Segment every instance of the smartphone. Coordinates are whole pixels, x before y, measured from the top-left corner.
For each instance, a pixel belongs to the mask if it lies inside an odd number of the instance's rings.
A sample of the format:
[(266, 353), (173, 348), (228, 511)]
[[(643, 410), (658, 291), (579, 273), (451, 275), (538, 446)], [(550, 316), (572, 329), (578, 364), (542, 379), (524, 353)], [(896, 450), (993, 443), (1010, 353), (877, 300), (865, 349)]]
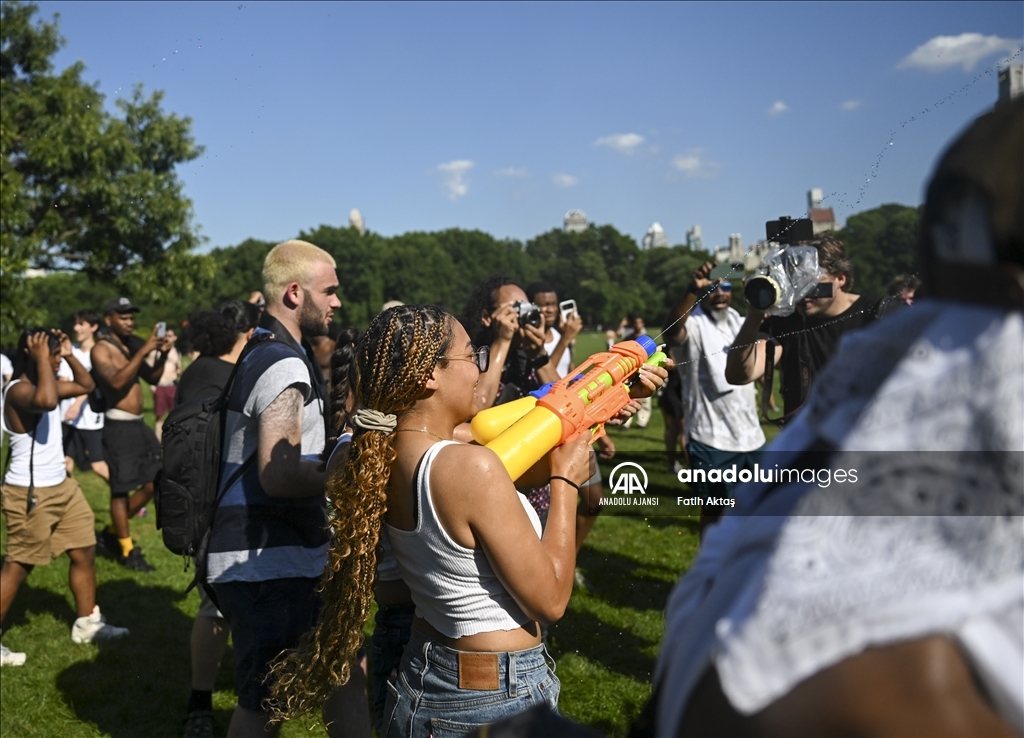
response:
[(166, 335), (166, 323), (162, 321), (156, 324), (156, 338), (164, 338)]
[(740, 262), (733, 263), (725, 262), (713, 268), (708, 277), (711, 281), (716, 281), (719, 279), (741, 279), (744, 275), (744, 264)]
[(565, 323), (572, 314), (576, 312), (577, 308), (575, 300), (570, 299), (559, 302), (559, 310), (562, 323)]

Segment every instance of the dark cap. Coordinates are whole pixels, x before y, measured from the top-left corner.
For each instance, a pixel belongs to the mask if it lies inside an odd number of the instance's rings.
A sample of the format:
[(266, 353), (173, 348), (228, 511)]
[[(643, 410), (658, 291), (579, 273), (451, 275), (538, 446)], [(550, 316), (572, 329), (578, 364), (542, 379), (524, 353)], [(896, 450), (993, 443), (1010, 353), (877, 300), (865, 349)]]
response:
[(105, 303), (103, 307), (103, 315), (108, 315), (112, 313), (118, 313), (139, 312), (141, 309), (135, 305), (127, 298), (123, 297), (112, 298)]

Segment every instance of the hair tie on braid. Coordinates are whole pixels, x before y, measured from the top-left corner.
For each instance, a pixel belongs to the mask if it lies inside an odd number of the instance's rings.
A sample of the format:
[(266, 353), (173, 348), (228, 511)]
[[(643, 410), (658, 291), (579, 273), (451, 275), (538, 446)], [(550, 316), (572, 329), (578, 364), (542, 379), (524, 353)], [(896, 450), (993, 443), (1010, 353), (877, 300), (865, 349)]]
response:
[(355, 426), (364, 430), (375, 430), (390, 434), (395, 428), (397, 424), (397, 416), (394, 414), (387, 414), (367, 408), (361, 408), (354, 413), (353, 422)]

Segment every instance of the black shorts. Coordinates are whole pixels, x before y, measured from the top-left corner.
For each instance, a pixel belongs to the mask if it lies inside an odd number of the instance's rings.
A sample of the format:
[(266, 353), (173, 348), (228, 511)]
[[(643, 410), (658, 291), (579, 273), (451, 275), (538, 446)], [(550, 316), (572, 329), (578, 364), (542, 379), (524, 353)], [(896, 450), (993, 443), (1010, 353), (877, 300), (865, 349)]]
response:
[(80, 470), (86, 471), (91, 469), (92, 463), (104, 461), (105, 457), (103, 449), (102, 429), (95, 429), (89, 430), (81, 429), (65, 424), (64, 429), (64, 450), (65, 456), (72, 458)]
[(683, 417), (682, 390), (682, 382), (678, 374), (678, 370), (672, 370), (659, 398), (659, 406), (663, 414), (678, 418)]
[(141, 420), (113, 420), (108, 417), (105, 421), (103, 432), (103, 449), (110, 471), (111, 496), (126, 496), (145, 484), (153, 481), (162, 468), (162, 459), (161, 446), (152, 429)]
[(283, 650), (295, 648), (301, 637), (315, 625), (322, 601), (315, 591), (319, 582), (318, 578), (285, 578), (258, 582), (231, 582), (212, 584), (223, 615), (230, 622), (235, 662), (237, 703), (246, 709), (258, 712), (263, 711), (262, 703), (269, 695), (271, 685), (264, 683), (269, 662)]

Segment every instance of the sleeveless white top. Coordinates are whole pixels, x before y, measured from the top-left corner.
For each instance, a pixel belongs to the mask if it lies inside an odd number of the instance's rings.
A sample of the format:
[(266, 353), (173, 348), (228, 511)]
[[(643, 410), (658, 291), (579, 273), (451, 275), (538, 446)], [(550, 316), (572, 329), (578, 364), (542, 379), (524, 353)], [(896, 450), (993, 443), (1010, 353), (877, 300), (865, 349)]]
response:
[[(416, 528), (410, 532), (386, 525), (391, 546), (416, 607), (416, 615), (423, 618), (442, 634), (450, 638), (458, 638), (484, 632), (514, 630), (530, 621), (497, 578), (483, 550), (466, 548), (453, 541), (437, 518), (430, 492), (430, 469), (439, 452), (455, 441), (442, 441), (432, 446), (423, 457), (416, 480), (417, 508)], [(525, 497), (519, 493), (520, 501), (539, 538), (541, 534), (540, 520)]]
[[(571, 348), (566, 348), (559, 360), (555, 368), (557, 373), (560, 378), (565, 376), (570, 372), (571, 356)], [(553, 352), (561, 337), (561, 333), (553, 327), (550, 328), (553, 336), (552, 341), (544, 343), (544, 349), (549, 355)]]
[[(68, 424), (80, 430), (99, 430), (103, 428), (104, 424), (104, 414), (92, 411), (87, 396), (83, 401), (78, 415), (76, 419)], [(72, 347), (73, 354), (86, 370), (91, 370), (92, 366), (90, 353), (83, 350), (77, 347)]]
[[(30, 433), (17, 433), (7, 427), (4, 420), (4, 428), (10, 435), (10, 467), (4, 477), (4, 483), (17, 486), (28, 487), (32, 481), (37, 488), (55, 486), (63, 482), (67, 476), (64, 461), (63, 440), (59, 406), (41, 415), (35, 429)], [(18, 379), (11, 382), (4, 391), (4, 400), (9, 389), (22, 380)], [(35, 436), (35, 447), (33, 452), (32, 445), (33, 436)], [(32, 468), (30, 472), (30, 458)]]

